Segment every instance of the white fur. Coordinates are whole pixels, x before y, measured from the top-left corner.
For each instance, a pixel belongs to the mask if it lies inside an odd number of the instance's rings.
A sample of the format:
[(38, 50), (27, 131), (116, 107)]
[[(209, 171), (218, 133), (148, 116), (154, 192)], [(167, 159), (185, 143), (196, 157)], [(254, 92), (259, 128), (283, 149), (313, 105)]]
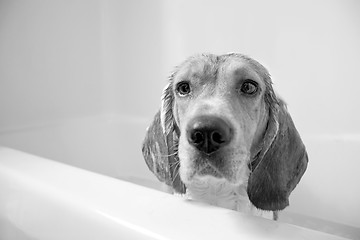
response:
[(251, 214), (257, 216), (261, 216), (269, 219), (273, 219), (273, 213), (270, 211), (264, 211), (256, 208), (250, 201), (248, 197), (246, 189), (248, 184), (245, 182), (238, 185), (231, 184), (225, 179), (220, 179), (210, 176), (206, 176), (204, 177), (195, 177), (191, 183), (187, 187), (186, 197), (194, 200), (208, 203), (212, 205)]

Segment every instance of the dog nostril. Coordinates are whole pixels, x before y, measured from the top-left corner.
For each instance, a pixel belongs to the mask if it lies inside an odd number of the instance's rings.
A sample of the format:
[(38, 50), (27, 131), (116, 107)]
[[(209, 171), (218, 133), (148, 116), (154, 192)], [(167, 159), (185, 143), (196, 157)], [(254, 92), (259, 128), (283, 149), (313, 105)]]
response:
[(222, 134), (216, 131), (214, 131), (211, 136), (211, 140), (215, 143), (220, 144), (224, 143), (225, 141), (223, 138)]
[(204, 142), (205, 141), (205, 137), (203, 133), (200, 131), (195, 131), (195, 132), (191, 134), (191, 141), (195, 144), (200, 144)]

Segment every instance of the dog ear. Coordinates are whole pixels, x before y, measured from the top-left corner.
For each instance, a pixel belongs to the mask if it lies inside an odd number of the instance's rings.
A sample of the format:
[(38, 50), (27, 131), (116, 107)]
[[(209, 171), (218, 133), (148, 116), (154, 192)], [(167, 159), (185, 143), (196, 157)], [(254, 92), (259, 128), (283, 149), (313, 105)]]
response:
[(169, 83), (163, 92), (161, 108), (156, 114), (151, 124), (147, 130), (145, 138), (143, 142), (142, 151), (143, 155), (148, 167), (160, 181), (164, 182), (171, 187), (178, 193), (185, 193), (186, 189), (185, 186), (181, 180), (178, 172), (180, 165), (177, 154), (178, 136), (178, 129), (175, 123), (172, 109), (173, 105), (172, 83)]
[(276, 98), (274, 92), (269, 96), (265, 100), (269, 106), (269, 118), (260, 150), (256, 155), (249, 166), (252, 171), (248, 180), (248, 185), (247, 190), (249, 198), (253, 205), (259, 209), (275, 211), (283, 209), (289, 205), (289, 196), (300, 180), (306, 169), (308, 161), (308, 158), (306, 150), (283, 101)]

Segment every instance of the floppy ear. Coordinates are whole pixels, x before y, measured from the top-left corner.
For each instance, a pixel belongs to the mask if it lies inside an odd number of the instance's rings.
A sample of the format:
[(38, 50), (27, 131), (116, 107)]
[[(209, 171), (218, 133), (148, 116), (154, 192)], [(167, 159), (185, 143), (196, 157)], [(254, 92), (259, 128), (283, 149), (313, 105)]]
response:
[(283, 101), (275, 97), (273, 92), (271, 97), (266, 100), (269, 107), (269, 117), (267, 126), (260, 152), (255, 156), (250, 165), (252, 172), (248, 180), (248, 185), (247, 190), (249, 198), (253, 205), (259, 209), (275, 211), (283, 209), (289, 205), (289, 196), (292, 191), (300, 180), (306, 169), (308, 161), (308, 158), (306, 150)]
[(156, 114), (151, 124), (147, 130), (145, 138), (143, 143), (142, 150), (143, 155), (148, 167), (160, 181), (164, 182), (173, 188), (177, 193), (185, 193), (186, 190), (185, 186), (181, 180), (178, 172), (180, 166), (177, 154), (178, 136), (178, 129), (175, 123), (172, 110), (173, 102), (172, 86), (170, 82), (163, 92), (161, 109)]

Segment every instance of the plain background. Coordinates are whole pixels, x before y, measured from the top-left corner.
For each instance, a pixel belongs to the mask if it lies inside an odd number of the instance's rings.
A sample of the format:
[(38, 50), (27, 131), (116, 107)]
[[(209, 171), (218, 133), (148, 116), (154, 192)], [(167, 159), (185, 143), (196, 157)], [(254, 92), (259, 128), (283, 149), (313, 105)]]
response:
[[(102, 114), (121, 114), (149, 121), (160, 105), (160, 96), (173, 67), (194, 53), (208, 52), (220, 54), (231, 52), (239, 52), (249, 55), (265, 65), (273, 76), (274, 87), (286, 101), (297, 128), (312, 151), (308, 180), (303, 185), (318, 184), (317, 189), (326, 189), (330, 201), (342, 203), (338, 210), (338, 221), (360, 227), (356, 211), (360, 211), (359, 196), (359, 178), (360, 160), (356, 151), (360, 143), (360, 1), (354, 0), (250, 1), (132, 0), (127, 1), (105, 0), (34, 1), (18, 0), (0, 0), (0, 130), (5, 131), (77, 117)], [(322, 141), (332, 143), (318, 148), (314, 144)], [(330, 211), (326, 208), (320, 215), (325, 218)]]
[(217, 53), (238, 52), (249, 55), (264, 64), (273, 76), (274, 87), (286, 101), (299, 131), (304, 134), (360, 134), (360, 101), (358, 92), (360, 87), (360, 2), (327, 0), (319, 1), (228, 1), (164, 1), (155, 0), (111, 1), (86, 0), (64, 1), (42, 1), (0, 0), (0, 128), (4, 128), (29, 123), (103, 112), (112, 112), (147, 117), (155, 112), (159, 105), (159, 97), (172, 68), (191, 54), (205, 52)]

